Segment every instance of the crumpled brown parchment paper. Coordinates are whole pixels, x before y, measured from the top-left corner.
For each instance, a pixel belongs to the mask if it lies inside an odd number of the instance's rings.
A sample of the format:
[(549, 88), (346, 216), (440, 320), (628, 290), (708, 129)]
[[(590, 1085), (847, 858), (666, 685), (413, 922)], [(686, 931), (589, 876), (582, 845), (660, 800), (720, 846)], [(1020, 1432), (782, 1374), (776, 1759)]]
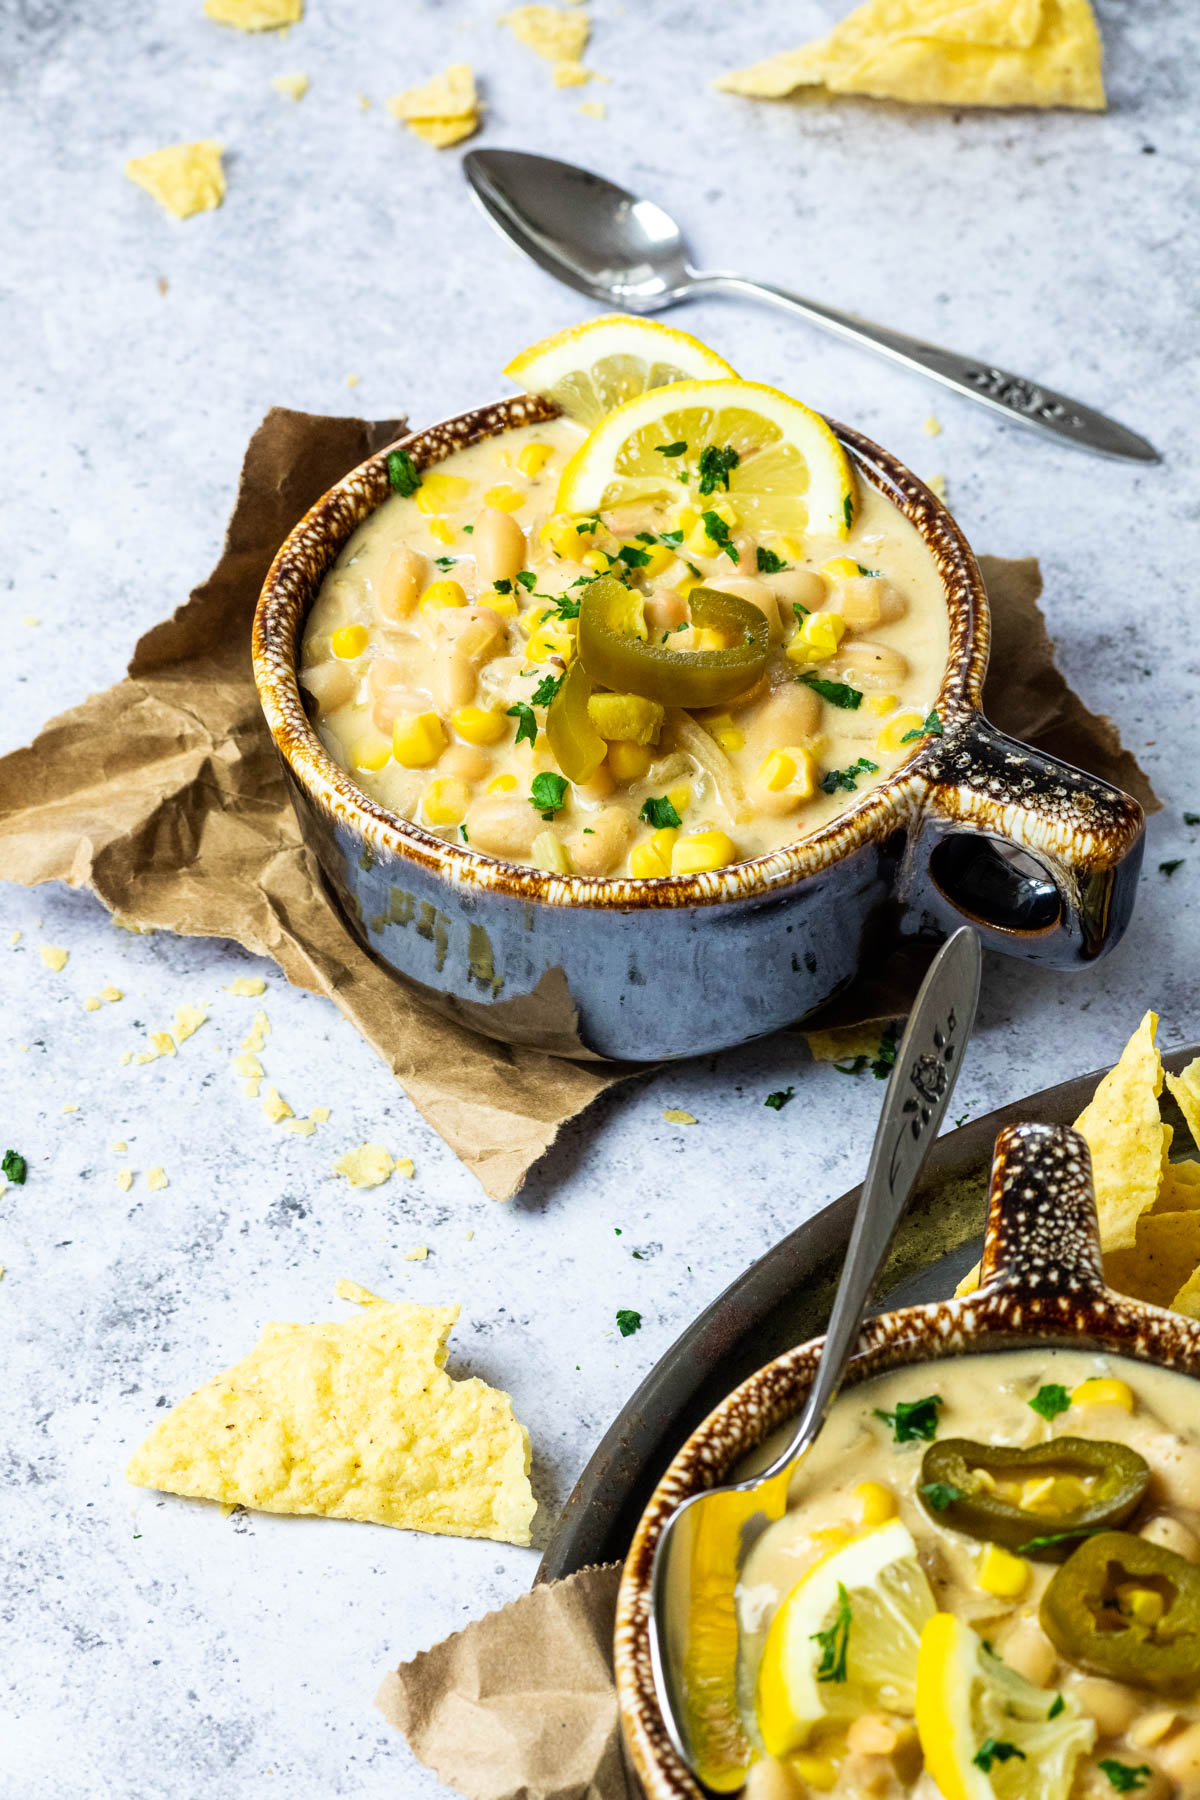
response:
[(637, 1791), (624, 1771), (612, 1660), (612, 1640), (620, 1565), (610, 1563), (537, 1588), (410, 1660), (385, 1678), (375, 1704), (405, 1737), (415, 1755), (444, 1782), (472, 1800), (633, 1800)]
[[(274, 408), (249, 443), (223, 551), (212, 576), (137, 643), (126, 679), (49, 722), (33, 743), (0, 759), (0, 876), (27, 885), (54, 880), (87, 887), (128, 923), (190, 935), (226, 937), (275, 960), (290, 981), (328, 996), (387, 1063), (419, 1111), (495, 1199), (510, 1198), (563, 1124), (632, 1069), (570, 1060), (489, 1040), (432, 1013), (379, 970), (333, 913), (303, 845), (254, 688), (249, 655), (250, 625), (258, 593), (278, 546), (305, 511), (343, 474), (401, 432), (401, 422), (325, 418)], [(1088, 712), (1057, 670), (1037, 601), (1041, 583), (1036, 561), (982, 560), (994, 612), (994, 651), (986, 698), (996, 724), (1118, 784), (1152, 808), (1158, 802), (1110, 722)], [(920, 975), (901, 967), (867, 989), (840, 998), (837, 1023), (902, 1010)]]

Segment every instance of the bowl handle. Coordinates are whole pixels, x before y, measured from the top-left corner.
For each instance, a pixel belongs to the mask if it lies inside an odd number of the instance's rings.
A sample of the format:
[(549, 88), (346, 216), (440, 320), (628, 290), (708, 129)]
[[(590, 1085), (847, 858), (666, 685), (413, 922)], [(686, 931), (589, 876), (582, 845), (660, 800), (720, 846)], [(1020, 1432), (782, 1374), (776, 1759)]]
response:
[(1131, 914), (1144, 847), (1144, 817), (1139, 803), (1119, 789), (1002, 733), (975, 713), (925, 750), (921, 768), (931, 784), (919, 828), (912, 833), (896, 891), (909, 908), (901, 928), (906, 935), (943, 934), (966, 919), (989, 947), (1062, 969), (1094, 961), (1119, 941)]
[(1082, 1134), (1068, 1127), (1028, 1123), (1005, 1127), (997, 1137), (992, 1168), (985, 1242), (980, 1268), (980, 1287), (994, 1293), (1008, 1289), (1018, 1291), (1022, 1300), (1079, 1298), (1105, 1291), (1089, 1148)]

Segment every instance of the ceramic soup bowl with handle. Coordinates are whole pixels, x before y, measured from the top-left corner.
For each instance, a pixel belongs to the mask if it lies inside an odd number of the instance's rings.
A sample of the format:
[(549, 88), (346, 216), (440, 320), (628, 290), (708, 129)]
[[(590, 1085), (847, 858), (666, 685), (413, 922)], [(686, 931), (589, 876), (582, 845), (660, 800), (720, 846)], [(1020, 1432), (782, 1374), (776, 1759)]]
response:
[[(842, 1389), (907, 1365), (928, 1365), (935, 1385), (938, 1363), (977, 1354), (1035, 1347), (1104, 1352), (1200, 1379), (1200, 1322), (1120, 1295), (1104, 1285), (1088, 1144), (1070, 1127), (1029, 1124), (1006, 1127), (997, 1138), (979, 1289), (961, 1298), (904, 1308), (866, 1321)], [(626, 1560), (618, 1598), (614, 1654), (620, 1713), (626, 1746), (648, 1800), (702, 1800), (702, 1790), (676, 1752), (656, 1700), (651, 1613), (655, 1551), (666, 1522), (683, 1500), (729, 1479), (756, 1450), (800, 1411), (816, 1370), (822, 1340), (817, 1338), (783, 1355), (743, 1382), (693, 1433), (671, 1463), (643, 1513)]]
[[(915, 524), (936, 562), (949, 616), (949, 650), (936, 705), (944, 736), (924, 739), (904, 766), (815, 833), (767, 854), (708, 873), (650, 880), (553, 874), (510, 864), (435, 836), (377, 804), (328, 755), (309, 720), (296, 675), (304, 622), (325, 574), (354, 530), (390, 496), (386, 449), (356, 468), (324, 496), (289, 535), (268, 573), (253, 625), (253, 662), (263, 711), (283, 764), (304, 836), (344, 921), (379, 963), (442, 1013), (495, 1038), (572, 1056), (638, 1060), (683, 1057), (737, 1044), (808, 1016), (852, 979), (865, 955), (902, 936), (938, 940), (966, 918), (990, 946), (1054, 968), (1085, 968), (1116, 944), (1130, 917), (1142, 853), (1142, 810), (1126, 793), (996, 731), (980, 711), (990, 629), (986, 595), (974, 556), (956, 523), (929, 490), (889, 454), (847, 427), (834, 426), (862, 481), (872, 483)], [(472, 442), (557, 416), (552, 404), (525, 395), (466, 413), (400, 440), (416, 466), (425, 471)]]

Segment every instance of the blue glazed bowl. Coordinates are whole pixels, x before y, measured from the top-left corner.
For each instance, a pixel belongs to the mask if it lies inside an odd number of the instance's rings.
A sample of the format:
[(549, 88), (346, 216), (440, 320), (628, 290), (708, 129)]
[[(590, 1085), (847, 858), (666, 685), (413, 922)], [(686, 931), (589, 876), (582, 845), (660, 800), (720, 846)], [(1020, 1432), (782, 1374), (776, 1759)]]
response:
[[(555, 875), (506, 863), (436, 837), (373, 802), (329, 756), (310, 724), (296, 675), (304, 621), (325, 574), (351, 534), (390, 495), (385, 449), (329, 490), (289, 535), (268, 573), (253, 625), (253, 661), (264, 714), (285, 769), (302, 832), (344, 921), (381, 966), (441, 1013), (495, 1038), (573, 1057), (641, 1060), (686, 1057), (739, 1043), (807, 1017), (852, 980), (865, 957), (906, 936), (937, 941), (966, 918), (991, 947), (1057, 968), (1084, 968), (1117, 943), (1131, 914), (1143, 846), (1143, 813), (1131, 796), (994, 730), (979, 707), (991, 631), (985, 590), (973, 554), (954, 521), (929, 490), (895, 459), (850, 429), (833, 425), (861, 477), (881, 490), (917, 526), (940, 570), (949, 618), (950, 648), (936, 705), (945, 735), (916, 744), (910, 761), (815, 834), (760, 857), (707, 874), (646, 880)], [(552, 404), (523, 395), (461, 415), (399, 440), (419, 468), (429, 468), (465, 445), (556, 414)]]

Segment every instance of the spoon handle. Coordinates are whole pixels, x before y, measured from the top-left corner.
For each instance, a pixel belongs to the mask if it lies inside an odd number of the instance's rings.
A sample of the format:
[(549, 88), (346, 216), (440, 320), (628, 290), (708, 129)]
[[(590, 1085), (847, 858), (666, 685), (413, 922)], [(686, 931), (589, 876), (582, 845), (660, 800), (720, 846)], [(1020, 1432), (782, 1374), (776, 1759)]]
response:
[(846, 340), (870, 347), (903, 365), (916, 370), (1010, 418), (1097, 453), (1111, 457), (1151, 463), (1162, 460), (1146, 439), (1097, 411), (1054, 390), (981, 359), (966, 357), (921, 340), (803, 298), (776, 286), (724, 272), (703, 273), (692, 271), (696, 283), (688, 292), (710, 287), (749, 294), (796, 312), (811, 323)]
[(982, 971), (979, 939), (970, 927), (962, 927), (940, 948), (922, 984), (898, 1050), (886, 1094), (816, 1375), (792, 1441), (767, 1474), (792, 1463), (817, 1436), (842, 1380), (866, 1308), (892, 1240), (945, 1113), (975, 1016)]

